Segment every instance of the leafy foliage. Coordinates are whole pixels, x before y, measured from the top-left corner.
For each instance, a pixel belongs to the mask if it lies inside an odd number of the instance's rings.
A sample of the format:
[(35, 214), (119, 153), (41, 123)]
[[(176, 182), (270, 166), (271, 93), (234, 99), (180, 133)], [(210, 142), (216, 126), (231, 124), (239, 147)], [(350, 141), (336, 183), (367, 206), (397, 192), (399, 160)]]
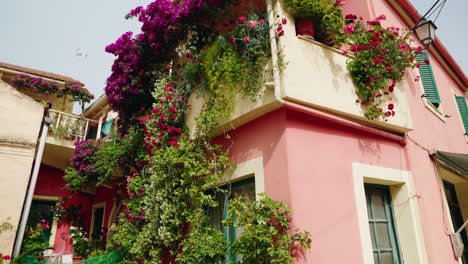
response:
[(231, 249), (234, 255), (242, 255), (242, 263), (253, 264), (293, 263), (294, 257), (292, 256), (293, 250), (300, 246), (305, 249), (310, 249), (311, 240), (309, 232), (299, 232), (293, 229), (290, 222), (290, 217), (291, 211), (286, 204), (267, 197), (262, 194), (263, 198), (254, 202), (248, 203), (240, 199), (234, 199), (230, 204), (229, 214), (231, 218), (226, 221), (225, 225), (232, 225), (243, 228), (242, 232), (231, 246)]
[(49, 229), (51, 227), (42, 219), (42, 223), (38, 223), (33, 227), (28, 227), (25, 233), (21, 248), (20, 254), (15, 258), (11, 260), (11, 263), (20, 263), (24, 259), (31, 259), (31, 256), (35, 260), (42, 260), (44, 251), (48, 249), (54, 249), (49, 244), (49, 242), (44, 240), (45, 234), (44, 236), (45, 229)]
[(344, 21), (343, 20), (343, 13), (341, 7), (342, 1), (334, 0), (283, 0), (283, 5), (287, 11), (297, 18), (311, 18), (314, 22), (314, 28), (316, 29), (315, 38), (320, 41), (331, 45), (339, 42), (338, 40), (340, 39), (343, 32)]
[(392, 101), (392, 94), (394, 91), (396, 83), (402, 79), (407, 69), (419, 67), (415, 60), (414, 52), (423, 50), (420, 48), (412, 48), (409, 43), (410, 39), (410, 32), (400, 32), (400, 30), (394, 27), (384, 28), (381, 24), (386, 16), (382, 15), (375, 19), (366, 23), (355, 15), (350, 14), (346, 16), (347, 24), (344, 29), (349, 47), (349, 52), (356, 55), (348, 61), (347, 66), (356, 85), (356, 92), (364, 109), (366, 110), (365, 115), (368, 119), (376, 119), (381, 117), (385, 117), (395, 116), (394, 105), (386, 102)]
[(39, 77), (33, 77), (24, 74), (20, 74), (15, 77), (12, 84), (16, 87), (22, 89), (27, 89), (31, 91), (36, 94), (42, 94), (45, 96), (54, 95), (58, 97), (62, 97), (68, 95), (72, 96), (72, 101), (79, 102), (83, 107), (85, 103), (89, 103), (94, 97), (88, 90), (84, 88), (84, 84), (80, 82), (76, 81), (66, 81), (64, 85), (60, 86), (52, 82), (43, 79)]

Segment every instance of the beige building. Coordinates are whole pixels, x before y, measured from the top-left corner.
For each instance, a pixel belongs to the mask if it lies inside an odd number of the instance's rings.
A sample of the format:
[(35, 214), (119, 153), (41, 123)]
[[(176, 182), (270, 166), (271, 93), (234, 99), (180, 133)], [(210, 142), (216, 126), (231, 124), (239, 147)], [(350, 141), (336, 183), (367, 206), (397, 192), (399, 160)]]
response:
[[(76, 81), (69, 77), (5, 63), (0, 62), (0, 120), (1, 124), (0, 129), (0, 187), (0, 254), (8, 255), (12, 252), (17, 231), (37, 149), (41, 125), (44, 115), (55, 119), (50, 128), (46, 142), (41, 164), (60, 169), (64, 168), (68, 165), (74, 149), (73, 142), (79, 139), (84, 139), (92, 126), (97, 126), (97, 122), (72, 114), (74, 103), (69, 96), (57, 97), (52, 95), (46, 96), (35, 94), (28, 90), (16, 88), (10, 85), (18, 74), (24, 74), (33, 77), (38, 77), (61, 86), (67, 81)], [(8, 229), (3, 231), (1, 227), (4, 222), (11, 225), (4, 225)], [(40, 197), (34, 197), (32, 201), (43, 199)]]

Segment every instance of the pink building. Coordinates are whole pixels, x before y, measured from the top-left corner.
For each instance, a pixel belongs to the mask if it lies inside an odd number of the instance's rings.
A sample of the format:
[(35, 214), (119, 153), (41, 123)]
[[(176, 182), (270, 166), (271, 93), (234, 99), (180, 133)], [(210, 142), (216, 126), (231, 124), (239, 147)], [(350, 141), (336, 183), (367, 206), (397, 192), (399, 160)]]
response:
[[(232, 117), (226, 124), (230, 140), (221, 135), (214, 141), (231, 146), (230, 155), (237, 167), (229, 179), (239, 187), (250, 190), (254, 194), (264, 192), (272, 198), (286, 202), (294, 211), (293, 224), (300, 229), (309, 231), (312, 236), (312, 249), (299, 258), (297, 263), (418, 263), (451, 264), (468, 262), (468, 250), (456, 258), (450, 237), (468, 218), (468, 112), (465, 95), (468, 84), (468, 79), (438, 39), (421, 56), (427, 56), (430, 62), (419, 69), (408, 70), (404, 80), (397, 85), (394, 98), (396, 115), (388, 120), (369, 120), (364, 117), (362, 108), (355, 101), (354, 85), (346, 66), (347, 56), (338, 50), (306, 37), (295, 36), (294, 18), (283, 11), (280, 5), (267, 1), (266, 5), (270, 6), (292, 23), (284, 25), (285, 35), (278, 44), (288, 61), (288, 67), (281, 73), (275, 73), (273, 82), (266, 84), (262, 97), (255, 102), (238, 102)], [(114, 220), (120, 205), (116, 197), (120, 190), (116, 187), (108, 186), (74, 197), (68, 204), (82, 205), (82, 220), (90, 235), (102, 238), (106, 230)], [(344, 14), (352, 13), (370, 20), (384, 13), (387, 18), (383, 25), (410, 29), (418, 22), (420, 17), (408, 0), (345, 1)], [(63, 168), (43, 166), (35, 194), (41, 196), (65, 197), (70, 194), (60, 189), (66, 184), (60, 178)], [(101, 131), (110, 109), (103, 98), (87, 110), (85, 117), (95, 121), (96, 131)], [(73, 254), (66, 223), (54, 231), (56, 254)], [(186, 125), (193, 129), (195, 118), (203, 105), (203, 100), (194, 95), (189, 99), (193, 109), (186, 116)], [(462, 241), (467, 244), (468, 228), (460, 231)], [(423, 81), (413, 81), (417, 76)], [(47, 186), (52, 180), (55, 186)]]

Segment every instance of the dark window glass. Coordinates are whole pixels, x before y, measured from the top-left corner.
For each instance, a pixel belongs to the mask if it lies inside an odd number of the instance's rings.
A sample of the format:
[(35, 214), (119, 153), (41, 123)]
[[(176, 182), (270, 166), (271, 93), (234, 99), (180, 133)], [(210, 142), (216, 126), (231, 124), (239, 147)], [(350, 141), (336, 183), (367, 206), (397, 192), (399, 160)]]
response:
[(93, 231), (93, 232), (91, 236), (92, 240), (100, 240), (102, 235), (102, 226), (104, 214), (104, 208), (102, 207), (100, 208), (95, 208), (94, 211)]

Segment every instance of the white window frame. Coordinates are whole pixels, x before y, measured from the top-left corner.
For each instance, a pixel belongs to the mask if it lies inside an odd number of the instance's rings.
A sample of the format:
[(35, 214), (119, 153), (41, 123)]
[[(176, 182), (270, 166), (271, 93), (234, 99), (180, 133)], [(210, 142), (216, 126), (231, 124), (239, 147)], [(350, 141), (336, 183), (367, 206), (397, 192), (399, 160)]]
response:
[[(455, 185), (458, 183), (463, 182), (462, 178), (451, 171), (447, 167), (442, 164), (436, 161), (436, 165), (439, 176), (439, 187), (442, 194), (443, 194), (442, 197), (444, 205), (445, 215), (444, 222), (447, 226), (444, 228), (448, 228), (449, 233), (453, 233), (455, 232), (453, 223), (448, 203), (443, 182), (443, 180), (445, 180), (450, 183)], [(459, 258), (458, 259), (459, 264), (463, 264), (462, 260), (463, 259)], [(458, 194), (457, 192), (457, 199), (459, 199)], [(462, 211), (462, 215), (464, 218), (464, 215)]]
[(219, 186), (222, 186), (226, 184), (236, 182), (241, 180), (250, 178), (254, 175), (255, 186), (256, 200), (259, 200), (260, 198), (259, 194), (265, 192), (264, 174), (263, 157), (258, 157), (235, 165), (233, 169), (229, 170), (224, 174), (223, 179)]
[(374, 260), (371, 236), (369, 228), (365, 190), (364, 183), (384, 185), (389, 186), (393, 206), (397, 238), (400, 246), (401, 260), (402, 263), (411, 263), (426, 264), (428, 261), (420, 218), (418, 203), (418, 195), (415, 189), (413, 179), (410, 172), (401, 170), (387, 168), (358, 163), (353, 163), (353, 180), (360, 235), (364, 264), (373, 264)]

